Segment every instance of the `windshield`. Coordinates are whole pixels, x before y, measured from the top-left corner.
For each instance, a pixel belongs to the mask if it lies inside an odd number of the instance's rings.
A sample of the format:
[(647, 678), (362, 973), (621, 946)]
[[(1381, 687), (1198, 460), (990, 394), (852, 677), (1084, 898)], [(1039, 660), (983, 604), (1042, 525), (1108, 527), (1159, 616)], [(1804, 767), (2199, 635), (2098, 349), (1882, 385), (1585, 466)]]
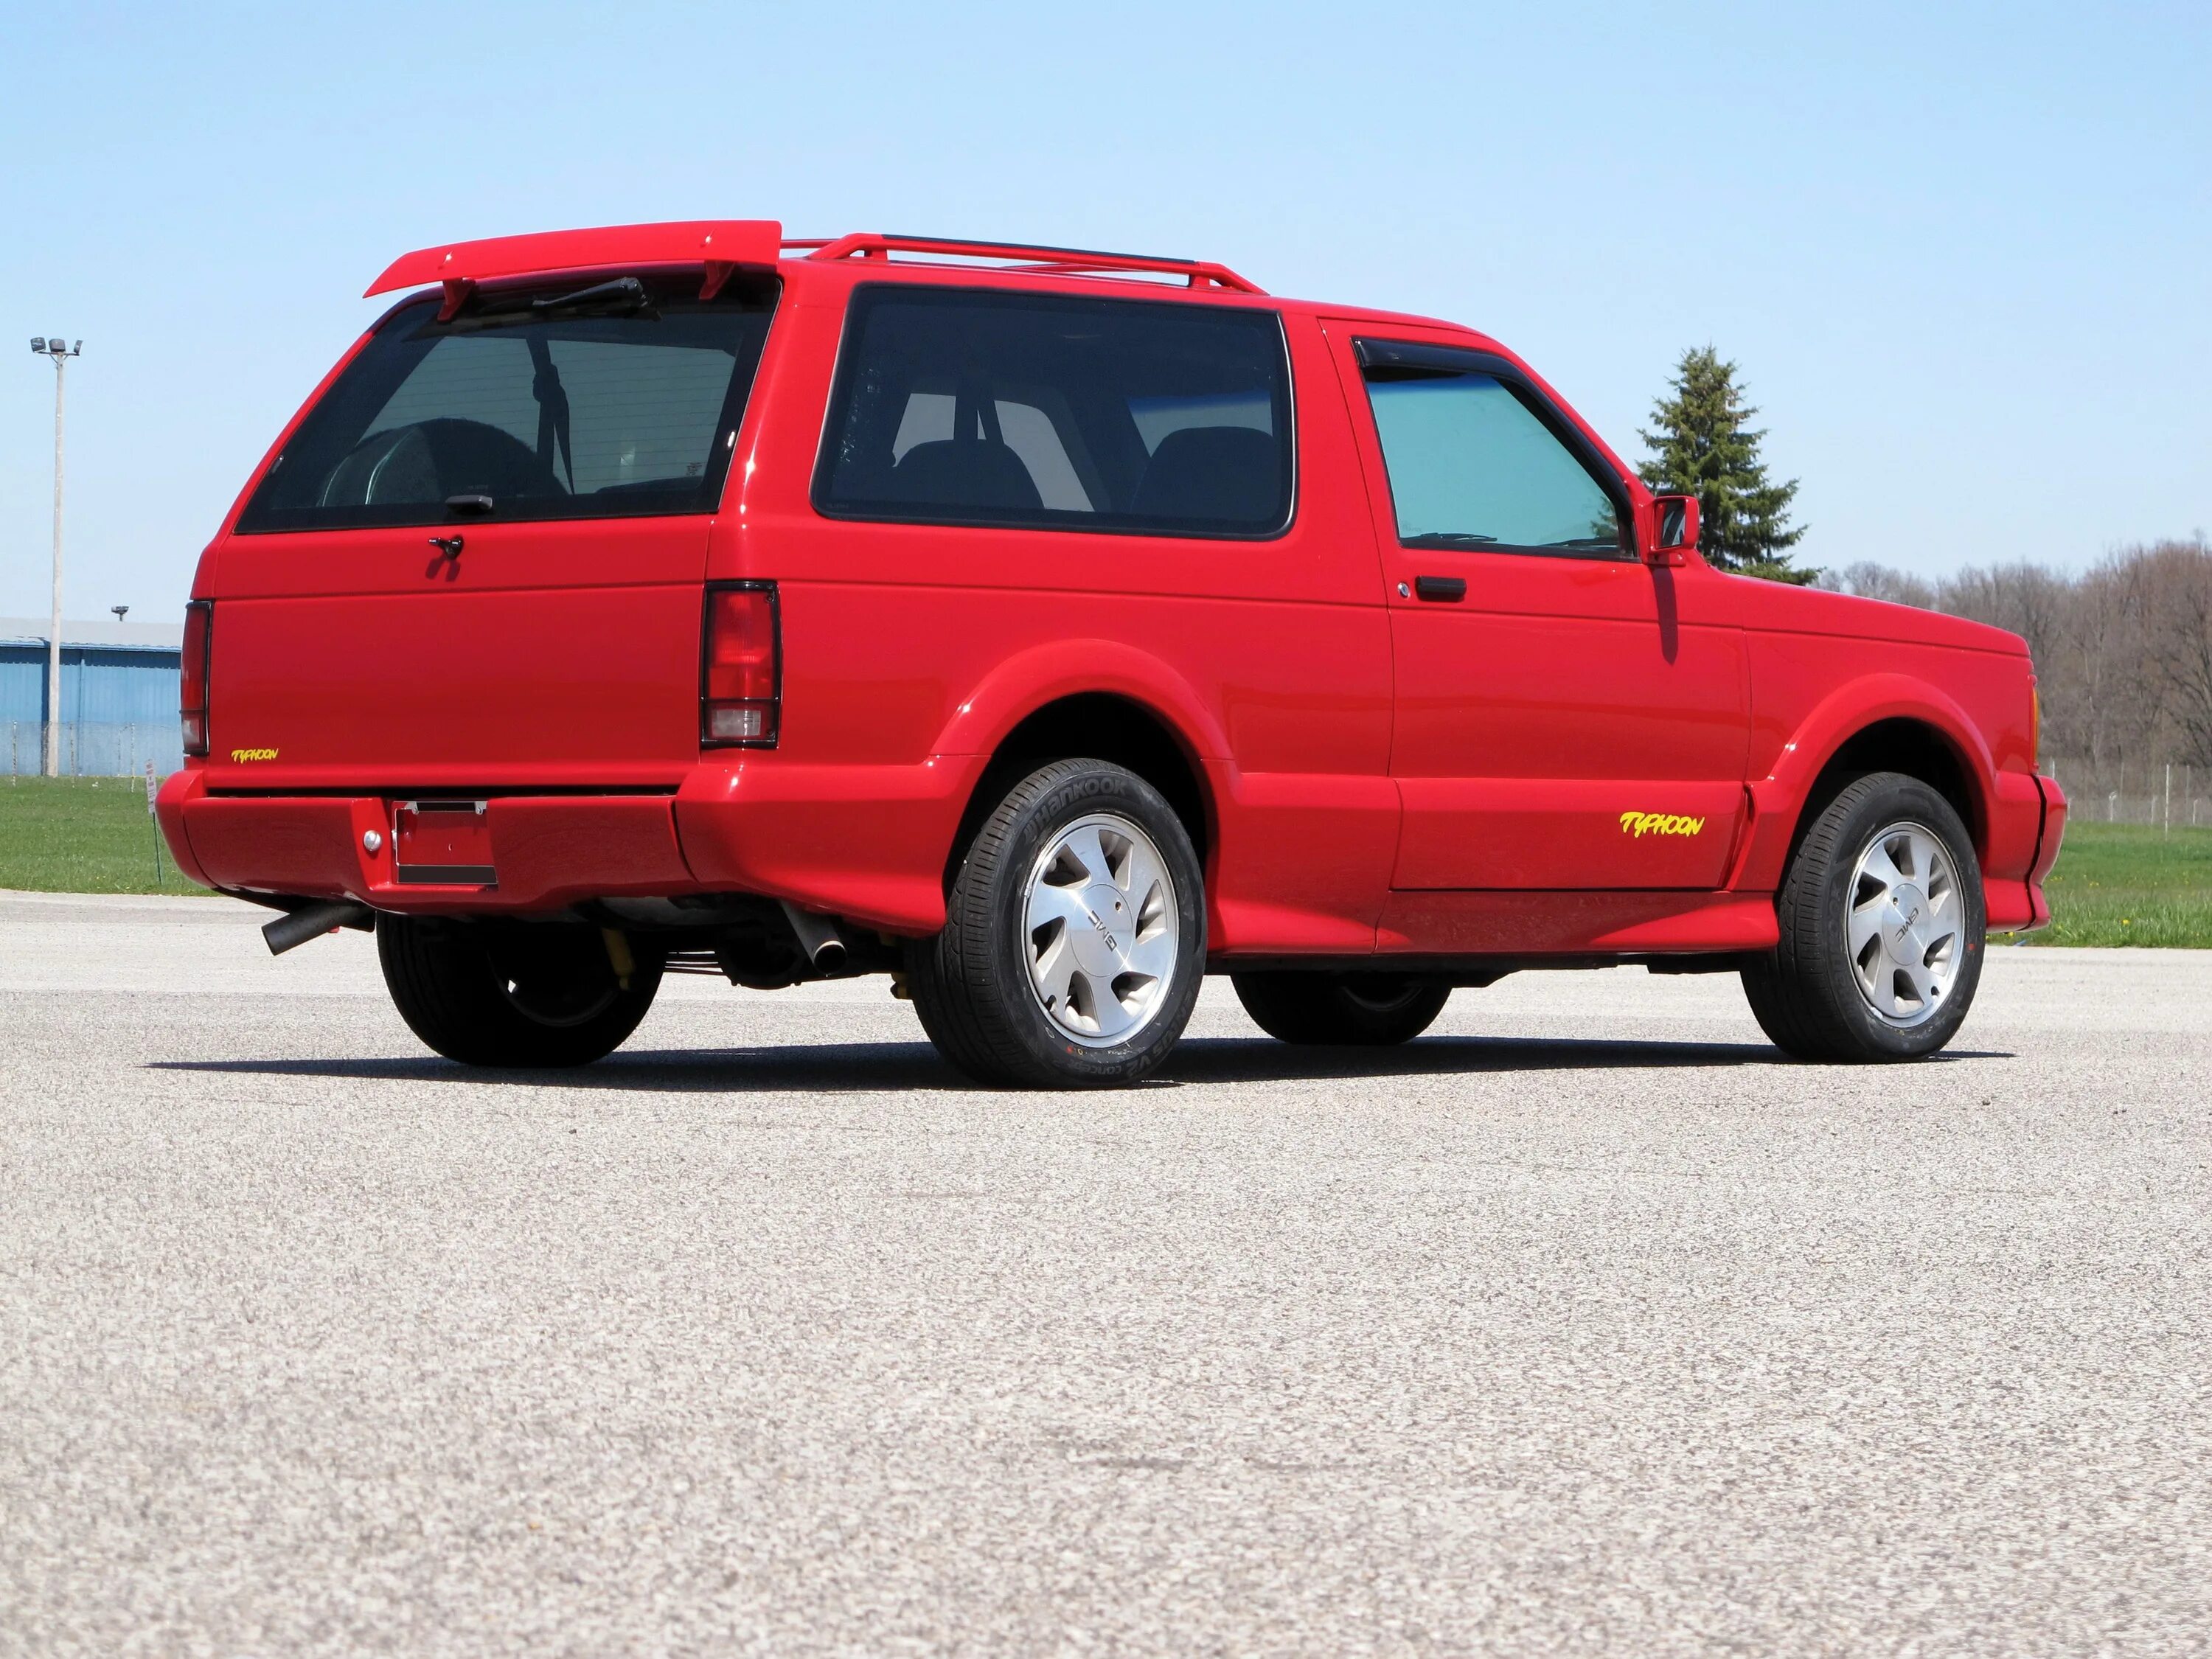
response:
[(434, 299), (404, 306), (386, 319), (297, 429), (240, 517), (240, 533), (446, 523), (450, 520), (572, 519), (714, 512), (774, 303), (773, 290), (728, 291), (708, 303), (697, 300), (696, 281), (622, 280), (585, 289), (567, 282), (535, 296), (502, 290), (441, 324)]

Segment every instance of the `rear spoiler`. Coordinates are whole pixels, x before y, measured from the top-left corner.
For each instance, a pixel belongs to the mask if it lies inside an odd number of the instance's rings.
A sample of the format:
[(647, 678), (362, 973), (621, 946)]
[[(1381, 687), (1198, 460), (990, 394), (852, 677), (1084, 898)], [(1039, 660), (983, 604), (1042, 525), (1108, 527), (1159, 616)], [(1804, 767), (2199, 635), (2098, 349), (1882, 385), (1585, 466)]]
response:
[(601, 228), (537, 234), (465, 242), (411, 252), (393, 261), (365, 291), (364, 298), (398, 289), (439, 283), (445, 285), (447, 312), (456, 310), (469, 289), (481, 281), (631, 265), (702, 264), (705, 268), (702, 296), (712, 297), (738, 265), (773, 266), (781, 254), (781, 225), (775, 221), (696, 221)]

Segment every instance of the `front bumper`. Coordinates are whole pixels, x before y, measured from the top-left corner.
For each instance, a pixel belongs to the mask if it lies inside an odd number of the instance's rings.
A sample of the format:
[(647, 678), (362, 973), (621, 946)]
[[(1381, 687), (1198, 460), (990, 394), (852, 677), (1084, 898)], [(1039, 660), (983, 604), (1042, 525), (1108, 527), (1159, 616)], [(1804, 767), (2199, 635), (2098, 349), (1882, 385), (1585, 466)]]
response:
[(2027, 882), (2033, 918), (2021, 932), (2048, 926), (2052, 916), (2043, 884), (2058, 857), (2068, 813), (2068, 799), (2055, 778), (2039, 775), (2037, 781), (2043, 802), (2042, 824), (2037, 848)]

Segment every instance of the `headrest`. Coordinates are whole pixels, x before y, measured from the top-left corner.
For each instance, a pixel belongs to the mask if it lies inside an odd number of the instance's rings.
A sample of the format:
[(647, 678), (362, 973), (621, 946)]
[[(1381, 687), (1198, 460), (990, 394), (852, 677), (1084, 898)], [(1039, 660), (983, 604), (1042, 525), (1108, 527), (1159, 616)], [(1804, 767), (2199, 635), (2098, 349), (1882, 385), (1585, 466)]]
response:
[(1153, 453), (1135, 494), (1133, 511), (1142, 516), (1195, 520), (1248, 525), (1255, 529), (1272, 527), (1281, 508), (1280, 446), (1273, 435), (1238, 425), (1185, 428), (1170, 434)]
[(909, 449), (894, 468), (887, 495), (890, 500), (939, 506), (1035, 511), (1042, 507), (1041, 495), (1025, 465), (1008, 445), (983, 440), (944, 440), (921, 443)]

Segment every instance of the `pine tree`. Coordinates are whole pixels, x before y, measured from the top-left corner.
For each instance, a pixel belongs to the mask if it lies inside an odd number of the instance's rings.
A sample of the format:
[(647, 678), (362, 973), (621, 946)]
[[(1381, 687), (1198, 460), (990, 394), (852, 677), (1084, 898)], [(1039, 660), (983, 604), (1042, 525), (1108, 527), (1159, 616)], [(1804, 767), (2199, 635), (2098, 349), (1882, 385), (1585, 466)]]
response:
[(1656, 403), (1652, 416), (1657, 431), (1638, 433), (1654, 458), (1639, 468), (1640, 476), (1656, 491), (1696, 495), (1701, 519), (1700, 549), (1709, 562), (1721, 569), (1800, 585), (1811, 581), (1820, 572), (1794, 566), (1788, 550), (1805, 535), (1805, 527), (1787, 525), (1787, 514), (1799, 483), (1771, 482), (1759, 452), (1765, 431), (1747, 429), (1747, 422), (1759, 411), (1746, 403), (1735, 380), (1737, 364), (1721, 361), (1711, 346), (1687, 350), (1679, 362), (1668, 397)]

